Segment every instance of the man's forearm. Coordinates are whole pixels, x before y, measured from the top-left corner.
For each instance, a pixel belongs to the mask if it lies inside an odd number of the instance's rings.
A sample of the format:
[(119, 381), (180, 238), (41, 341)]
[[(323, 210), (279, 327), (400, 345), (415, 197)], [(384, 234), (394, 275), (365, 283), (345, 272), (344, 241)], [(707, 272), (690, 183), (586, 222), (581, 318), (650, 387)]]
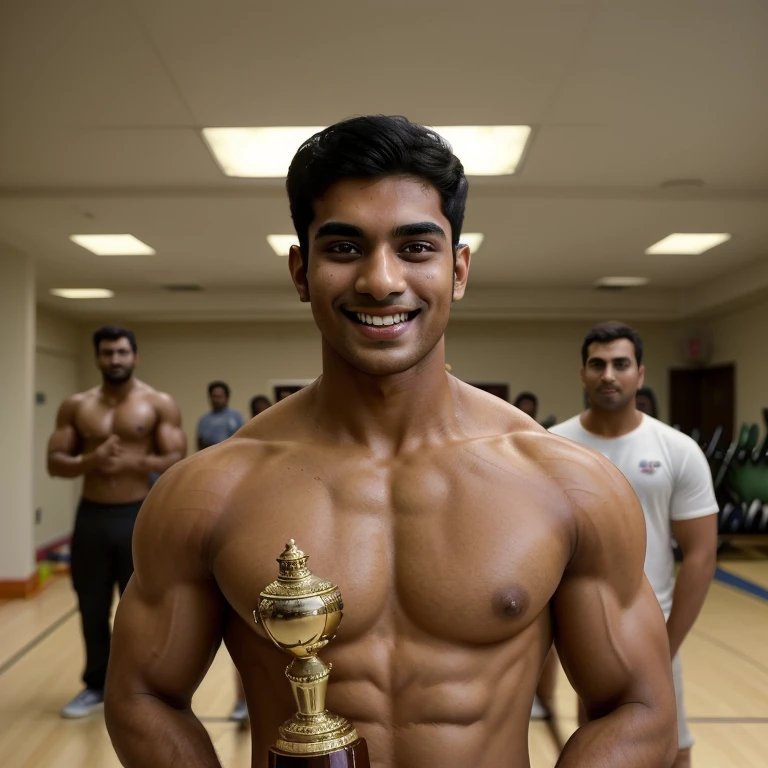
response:
[(60, 452), (55, 452), (48, 455), (47, 465), (49, 474), (54, 477), (73, 478), (83, 475), (94, 469), (96, 465), (94, 453), (84, 454), (73, 456)]
[(121, 700), (118, 705), (107, 700), (105, 711), (106, 725), (114, 747), (122, 765), (128, 768), (209, 768), (222, 768), (208, 733), (203, 726), (190, 710), (177, 710), (156, 697), (148, 694), (137, 694)]
[(142, 457), (142, 468), (149, 473), (154, 473), (161, 474), (183, 458), (182, 452), (173, 452), (166, 454), (152, 454)]
[(673, 764), (677, 751), (677, 735), (673, 719), (671, 723), (659, 713), (639, 703), (624, 704), (612, 712), (579, 728), (568, 741), (556, 764), (556, 768), (643, 768), (668, 768)]
[(703, 605), (716, 569), (716, 557), (709, 553), (702, 554), (694, 553), (686, 556), (679, 570), (674, 591), (672, 609), (667, 624), (667, 630), (672, 656), (676, 655), (684, 639), (693, 625)]

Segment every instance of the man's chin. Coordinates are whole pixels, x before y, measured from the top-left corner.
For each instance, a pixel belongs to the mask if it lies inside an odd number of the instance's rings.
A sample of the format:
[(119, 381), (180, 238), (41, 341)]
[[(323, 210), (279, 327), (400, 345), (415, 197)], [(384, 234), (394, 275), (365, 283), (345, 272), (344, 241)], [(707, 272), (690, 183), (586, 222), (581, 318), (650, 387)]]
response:
[(132, 370), (127, 372), (119, 375), (112, 375), (104, 373), (102, 374), (104, 383), (113, 385), (117, 385), (125, 383), (130, 380), (133, 374)]

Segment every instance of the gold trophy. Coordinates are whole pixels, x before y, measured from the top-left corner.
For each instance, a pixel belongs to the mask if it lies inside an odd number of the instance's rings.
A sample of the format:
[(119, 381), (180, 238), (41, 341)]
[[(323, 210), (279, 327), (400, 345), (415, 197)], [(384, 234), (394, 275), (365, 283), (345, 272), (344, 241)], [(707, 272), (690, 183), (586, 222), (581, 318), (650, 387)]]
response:
[(355, 728), (344, 718), (325, 710), (326, 692), (331, 666), (317, 658), (317, 653), (334, 638), (342, 617), (343, 602), (337, 586), (312, 574), (306, 566), (308, 556), (298, 549), (292, 538), (277, 561), (279, 565), (278, 579), (270, 584), (261, 592), (259, 605), (253, 616), (278, 647), (295, 657), (285, 672), (291, 685), (298, 712), (280, 727), (277, 742), (269, 751), (269, 768), (370, 768), (366, 741), (359, 738)]

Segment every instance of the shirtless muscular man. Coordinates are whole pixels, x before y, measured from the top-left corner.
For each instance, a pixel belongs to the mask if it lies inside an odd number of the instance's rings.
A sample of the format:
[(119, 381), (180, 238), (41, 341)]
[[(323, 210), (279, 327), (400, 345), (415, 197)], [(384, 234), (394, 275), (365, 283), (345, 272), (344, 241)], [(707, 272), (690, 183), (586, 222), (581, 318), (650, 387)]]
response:
[(346, 120), (315, 135), (298, 150), (286, 181), (298, 244), (290, 250), (289, 268), (299, 297), (310, 305), (322, 339), (323, 373), (316, 382), (252, 419), (233, 438), (175, 466), (155, 485), (137, 521), (134, 549), (136, 572), (119, 606), (107, 684), (106, 723), (123, 766), (217, 768), (220, 764), (208, 734), (191, 709), (191, 699), (223, 639), (243, 679), (252, 726), (252, 766), (263, 768), (280, 724), (296, 710), (284, 673), (287, 660), (251, 618), (262, 588), (275, 578), (277, 558), (290, 538), (312, 555), (312, 571), (338, 583), (346, 613), (337, 638), (322, 654), (334, 667), (328, 692), (328, 708), (350, 720), (367, 741), (374, 768), (492, 768), (528, 766), (528, 721), (539, 672), (554, 638), (567, 674), (587, 706), (590, 721), (572, 736), (558, 760), (559, 767), (667, 768), (676, 750), (675, 707), (668, 642), (662, 612), (643, 574), (645, 528), (638, 500), (620, 473), (598, 453), (548, 433), (516, 408), (449, 375), (445, 367), (444, 335), (453, 303), (465, 294), (471, 251), (459, 242), (468, 186), (461, 162), (433, 131), (400, 118), (377, 116)]

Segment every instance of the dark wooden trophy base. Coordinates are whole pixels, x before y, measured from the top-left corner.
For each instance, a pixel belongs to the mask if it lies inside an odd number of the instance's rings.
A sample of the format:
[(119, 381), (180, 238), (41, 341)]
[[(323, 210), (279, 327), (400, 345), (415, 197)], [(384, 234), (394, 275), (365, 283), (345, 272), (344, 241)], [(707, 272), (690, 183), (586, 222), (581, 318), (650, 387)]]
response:
[(365, 739), (361, 739), (346, 747), (328, 754), (316, 755), (299, 755), (284, 753), (273, 748), (269, 748), (269, 768), (370, 768), (369, 755)]

